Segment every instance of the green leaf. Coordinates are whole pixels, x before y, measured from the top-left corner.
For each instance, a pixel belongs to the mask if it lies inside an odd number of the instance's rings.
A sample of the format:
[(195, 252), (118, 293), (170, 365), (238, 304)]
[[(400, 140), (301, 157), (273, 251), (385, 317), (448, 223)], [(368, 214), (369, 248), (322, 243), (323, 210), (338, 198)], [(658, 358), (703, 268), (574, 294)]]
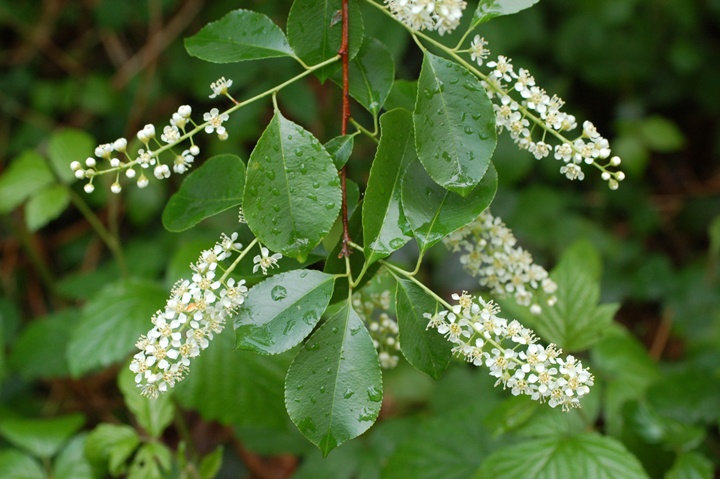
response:
[(712, 221), (708, 229), (708, 234), (710, 242), (709, 253), (711, 258), (715, 259), (720, 258), (720, 215), (717, 215)]
[(163, 479), (168, 477), (172, 464), (172, 452), (164, 444), (157, 442), (151, 442), (141, 446), (134, 458), (128, 472), (127, 479)]
[(258, 141), (249, 159), (243, 207), (248, 225), (258, 239), (271, 249), (302, 262), (312, 250), (330, 230), (340, 209), (341, 203), (340, 181), (332, 160), (317, 139), (298, 125), (284, 118), (277, 110), (272, 120)]
[(245, 179), (245, 165), (239, 157), (229, 154), (225, 154), (212, 157), (185, 178), (180, 188), (169, 200), (163, 212), (162, 218), (163, 224), (167, 230), (177, 232), (189, 229), (204, 219), (241, 204)]
[(648, 477), (637, 458), (627, 451), (621, 443), (611, 438), (592, 433), (569, 437), (555, 437), (535, 440), (504, 448), (494, 453), (483, 462), (475, 477), (479, 479), (489, 477), (496, 479), (525, 479), (529, 477), (536, 479), (564, 479), (568, 478), (599, 479), (644, 479)]
[(209, 23), (193, 36), (185, 39), (185, 48), (190, 55), (209, 62), (218, 63), (228, 63), (259, 59), (287, 56), (295, 56), (283, 32), (270, 18), (263, 14), (248, 10), (239, 9), (230, 12), (219, 20)]
[(0, 177), (0, 214), (9, 212), (19, 205), (30, 196), (36, 192), (55, 182), (54, 176), (43, 157), (32, 151), (25, 151), (10, 164)]
[(17, 450), (11, 449), (0, 451), (0, 476), (4, 479), (46, 479), (46, 475), (40, 463), (33, 458)]
[(140, 444), (140, 439), (136, 431), (131, 427), (126, 425), (100, 424), (88, 435), (85, 446), (85, 453), (89, 461), (98, 466), (108, 470), (113, 477), (120, 475), (126, 470), (126, 463), (136, 449)]
[(639, 125), (639, 134), (650, 149), (659, 152), (673, 152), (682, 149), (685, 143), (685, 137), (681, 131), (674, 122), (660, 116), (652, 116), (643, 120)]
[(494, 197), (497, 187), (497, 175), (492, 165), (480, 183), (468, 195), (464, 197), (443, 188), (433, 181), (418, 161), (413, 161), (408, 167), (402, 182), (402, 205), (403, 211), (414, 233), (416, 239), (422, 251), (427, 249), (441, 240), (450, 233), (476, 219), (479, 214), (488, 207)]
[(250, 289), (248, 295), (235, 318), (236, 343), (238, 348), (268, 354), (277, 354), (288, 350), (298, 344), (310, 334), (328, 305), (333, 293), (334, 276), (313, 270), (296, 270), (273, 276)]
[(679, 455), (672, 467), (665, 476), (665, 479), (713, 479), (714, 464), (705, 456), (697, 452), (691, 451)]
[(73, 414), (60, 417), (39, 419), (5, 418), (0, 421), (0, 434), (11, 443), (26, 450), (34, 456), (43, 459), (48, 459), (55, 455), (69, 438), (81, 428), (86, 419), (80, 414)]
[(226, 327), (224, 331), (215, 337), (208, 348), (198, 357), (193, 359), (188, 377), (177, 385), (174, 397), (183, 407), (197, 410), (205, 420), (216, 420), (226, 425), (231, 424), (237, 427), (265, 427), (284, 430), (286, 423), (283, 399), (283, 387), (285, 374), (291, 358), (289, 355), (265, 356), (250, 352), (235, 349), (234, 335), (232, 328)]
[[(359, 52), (349, 65), (349, 94), (374, 116), (378, 115), (393, 85), (395, 73), (395, 67), (392, 55), (381, 41), (373, 38), (365, 38)], [(343, 85), (341, 72), (336, 72), (332, 80), (339, 85)]]
[(662, 415), (650, 404), (644, 401), (635, 401), (627, 405), (622, 411), (625, 419), (631, 429), (648, 444), (664, 444), (669, 449), (676, 451), (688, 451), (696, 448), (705, 440), (706, 432), (703, 427), (688, 424), (688, 420), (678, 420)]
[(470, 29), (474, 29), (478, 25), (488, 21), (499, 16), (514, 14), (531, 7), (540, 1), (538, 0), (480, 0), (473, 17)]
[(223, 451), (223, 446), (218, 446), (213, 452), (203, 457), (199, 465), (198, 470), (201, 479), (212, 479), (216, 477), (219, 472), (222, 465)]
[(30, 231), (36, 231), (60, 215), (67, 207), (70, 201), (70, 194), (66, 186), (59, 184), (50, 185), (31, 197), (26, 206), (25, 213), (26, 223)]
[(94, 156), (94, 151), (96, 144), (92, 136), (84, 131), (75, 129), (68, 128), (59, 131), (53, 134), (50, 138), (48, 146), (48, 153), (51, 164), (57, 176), (61, 179), (63, 183), (71, 183), (75, 181), (75, 176), (69, 165), (74, 161), (83, 162), (88, 156)]
[(327, 142), (324, 146), (325, 149), (332, 159), (336, 169), (340, 170), (348, 161), (353, 149), (354, 143), (354, 135), (345, 135), (336, 137)]
[(94, 472), (90, 463), (84, 453), (87, 435), (83, 433), (72, 438), (66, 447), (60, 453), (54, 461), (53, 466), (53, 475), (54, 479), (94, 479), (98, 476)]
[(14, 346), (8, 362), (9, 366), (26, 380), (55, 378), (68, 375), (69, 373), (68, 363), (65, 352), (72, 333), (77, 327), (79, 320), (79, 313), (77, 309), (68, 308), (47, 318), (35, 320), (24, 329)]
[(593, 275), (592, 268), (588, 269), (586, 264), (599, 263), (595, 249), (584, 249), (585, 253), (584, 257), (572, 253), (564, 256), (550, 274), (558, 286), (556, 304), (552, 307), (543, 308), (542, 313), (537, 318), (537, 332), (544, 339), (555, 343), (568, 352), (586, 349), (602, 339), (613, 319), (619, 305), (615, 303), (598, 305), (600, 290), (599, 281)]
[(78, 377), (93, 370), (121, 361), (135, 349), (134, 345), (140, 335), (145, 334), (152, 326), (151, 317), (165, 302), (168, 293), (163, 288), (152, 282), (137, 280), (131, 280), (107, 285), (85, 306), (81, 321), (69, 342), (67, 351), (70, 371), (73, 376)]
[(396, 80), (385, 102), (385, 108), (388, 110), (399, 108), (403, 108), (409, 111), (413, 111), (414, 109), (417, 95), (417, 81), (400, 80)]
[(465, 196), (480, 182), (487, 170), (497, 142), (494, 110), (485, 90), (477, 78), (461, 65), (426, 52), (418, 82), (418, 90), (414, 113), (415, 143), (419, 159), (433, 180), (446, 189)]
[[(295, 53), (305, 64), (310, 66), (318, 64), (337, 55), (341, 43), (342, 23), (340, 19), (341, 0), (295, 0), (290, 10), (287, 22), (287, 32), (290, 45)], [(356, 0), (350, 0), (349, 9), (349, 56), (351, 60), (356, 56), (363, 42), (363, 28), (362, 13)], [(338, 63), (314, 72), (323, 82), (341, 65)]]
[(383, 115), (380, 120), (382, 134), (371, 169), (364, 200), (362, 214), (366, 261), (369, 265), (377, 260), (386, 257), (404, 245), (411, 237), (410, 227), (401, 208), (401, 186), (404, 173), (410, 163), (417, 158), (414, 147), (412, 131), (412, 118), (408, 110), (396, 109)]
[(414, 367), (436, 379), (440, 377), (447, 367), (452, 356), (451, 349), (451, 343), (434, 329), (427, 330), (428, 319), (424, 317), (424, 313), (436, 314), (439, 308), (439, 303), (425, 291), (411, 281), (401, 279), (397, 281), (396, 301), (397, 319), (399, 331), (399, 340), (402, 352), (405, 357)]
[(300, 351), (288, 370), (285, 393), (286, 408), (290, 417), (302, 434), (318, 447), (325, 456), (342, 443), (363, 433), (375, 422), (379, 413), (382, 399), (382, 378), (376, 351), (369, 333), (355, 311), (348, 304), (317, 330)]
[(160, 395), (157, 399), (152, 399), (141, 395), (141, 390), (137, 386), (135, 379), (135, 374), (131, 372), (128, 367), (123, 367), (118, 376), (118, 386), (123, 395), (126, 406), (135, 417), (140, 426), (153, 438), (160, 438), (166, 427), (173, 421), (175, 410), (173, 402), (170, 394)]

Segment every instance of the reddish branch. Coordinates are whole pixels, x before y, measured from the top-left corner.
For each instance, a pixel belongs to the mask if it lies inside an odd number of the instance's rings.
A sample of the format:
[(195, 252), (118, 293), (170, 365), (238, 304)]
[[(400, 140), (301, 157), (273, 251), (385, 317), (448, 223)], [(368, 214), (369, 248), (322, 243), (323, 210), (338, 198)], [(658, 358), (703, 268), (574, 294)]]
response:
[[(338, 52), (341, 56), (343, 84), (342, 93), (342, 108), (341, 135), (347, 135), (347, 126), (350, 116), (349, 89), (349, 0), (342, 0), (341, 14), (342, 16), (342, 36), (340, 48)], [(349, 246), (351, 240), (348, 228), (348, 215), (346, 181), (346, 168), (344, 165), (339, 172), (341, 181), (342, 197), (342, 221), (343, 225), (342, 248), (339, 257), (348, 257), (351, 253)]]

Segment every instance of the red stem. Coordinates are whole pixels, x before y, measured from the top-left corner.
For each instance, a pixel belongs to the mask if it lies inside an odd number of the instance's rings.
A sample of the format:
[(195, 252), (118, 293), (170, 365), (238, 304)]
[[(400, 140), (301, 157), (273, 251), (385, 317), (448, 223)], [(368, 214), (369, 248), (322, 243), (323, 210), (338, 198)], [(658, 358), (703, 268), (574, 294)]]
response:
[[(341, 135), (347, 135), (347, 127), (350, 116), (349, 87), (349, 0), (342, 0), (341, 14), (342, 16), (342, 36), (340, 48), (338, 52), (341, 56), (343, 84), (342, 93), (342, 108)], [(352, 252), (349, 246), (351, 239), (349, 234), (346, 180), (346, 168), (344, 165), (339, 172), (341, 181), (342, 199), (342, 219), (343, 227), (342, 246), (339, 257), (348, 257)]]

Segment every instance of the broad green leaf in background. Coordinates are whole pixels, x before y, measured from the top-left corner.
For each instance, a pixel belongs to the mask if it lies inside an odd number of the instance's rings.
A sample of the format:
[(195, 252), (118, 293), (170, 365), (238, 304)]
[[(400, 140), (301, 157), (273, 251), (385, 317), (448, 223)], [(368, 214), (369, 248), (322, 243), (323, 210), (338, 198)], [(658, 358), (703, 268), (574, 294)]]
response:
[(29, 380), (36, 379), (49, 379), (68, 375), (69, 371), (66, 353), (67, 344), (80, 319), (80, 314), (78, 310), (73, 308), (68, 308), (47, 318), (37, 319), (24, 328), (20, 336), (15, 343), (8, 361), (9, 366), (22, 377)]
[(35, 418), (31, 419), (19, 418), (3, 418), (0, 422), (0, 435), (14, 445), (24, 449), (36, 457), (43, 459), (48, 459), (55, 455), (69, 438), (83, 426), (85, 419), (80, 413), (52, 418)]
[(26, 205), (25, 216), (26, 223), (30, 231), (37, 231), (48, 223), (62, 214), (70, 202), (70, 193), (66, 186), (59, 184), (54, 184), (43, 189), (31, 197)]
[(87, 437), (85, 448), (85, 453), (89, 461), (98, 467), (108, 470), (113, 477), (117, 476), (125, 471), (127, 461), (140, 444), (140, 439), (136, 431), (131, 427), (126, 425), (104, 424), (104, 423), (97, 426)]
[(241, 204), (245, 179), (245, 165), (239, 157), (229, 154), (221, 154), (209, 159), (186, 177), (180, 188), (169, 200), (163, 212), (162, 218), (163, 224), (167, 230), (177, 232), (189, 229), (204, 219)]
[(53, 479), (95, 479), (97, 476), (85, 454), (85, 448), (87, 436), (86, 432), (73, 437), (62, 451), (58, 455), (53, 462)]
[[(349, 65), (349, 94), (374, 116), (378, 115), (393, 85), (395, 70), (394, 60), (391, 54), (383, 44), (377, 39), (366, 37), (358, 53)], [(342, 86), (342, 75), (339, 71), (334, 74), (332, 80)]]
[(494, 110), (485, 90), (478, 79), (461, 65), (426, 52), (418, 82), (418, 90), (414, 113), (415, 142), (419, 159), (433, 180), (445, 188), (464, 196), (470, 193), (480, 181), (487, 170), (497, 142)]
[(669, 450), (680, 452), (690, 451), (698, 447), (705, 440), (706, 432), (703, 427), (690, 424), (692, 419), (678, 420), (659, 413), (655, 407), (644, 400), (631, 402), (623, 408), (623, 414), (627, 428), (648, 444), (662, 444)]
[(643, 141), (651, 150), (659, 152), (671, 152), (680, 150), (685, 145), (686, 139), (682, 132), (675, 123), (661, 116), (651, 116), (644, 119), (637, 125), (639, 134)]
[(135, 380), (135, 374), (130, 371), (129, 367), (123, 367), (118, 377), (118, 386), (123, 395), (126, 406), (135, 417), (139, 425), (153, 438), (160, 438), (166, 427), (173, 421), (175, 410), (170, 394), (164, 394), (154, 399), (141, 395), (141, 389), (137, 387)]
[(57, 176), (65, 183), (71, 183), (75, 181), (74, 172), (70, 169), (70, 164), (74, 161), (84, 162), (87, 157), (94, 156), (94, 150), (96, 146), (95, 140), (86, 131), (68, 128), (59, 131), (53, 134), (50, 138), (48, 146), (48, 155), (52, 166)]
[(332, 275), (312, 270), (297, 270), (273, 276), (251, 288), (246, 299), (235, 317), (236, 344), (238, 348), (268, 354), (279, 354), (297, 345), (310, 334), (322, 315), (332, 296), (334, 280)]
[(284, 118), (277, 110), (272, 120), (258, 141), (249, 159), (243, 205), (247, 224), (260, 241), (271, 249), (302, 262), (328, 232), (335, 221), (341, 206), (341, 194), (339, 177), (330, 156), (315, 137), (298, 125)]
[(672, 467), (665, 476), (665, 479), (712, 479), (714, 476), (713, 472), (714, 468), (713, 463), (706, 457), (698, 452), (690, 451), (679, 455)]
[(127, 479), (163, 479), (169, 477), (172, 464), (173, 453), (165, 445), (159, 442), (150, 442), (142, 445), (139, 449), (132, 462), (128, 471)]
[(436, 314), (439, 308), (438, 302), (410, 280), (397, 280), (396, 303), (396, 309), (399, 332), (399, 340), (402, 352), (405, 357), (414, 367), (436, 379), (440, 377), (447, 367), (452, 356), (450, 342), (435, 330), (427, 328), (428, 319), (423, 316), (423, 313)]
[(353, 149), (354, 143), (354, 135), (345, 135), (336, 137), (327, 142), (324, 147), (327, 152), (331, 157), (335, 166), (339, 171), (348, 161)]
[(595, 479), (647, 479), (648, 477), (637, 458), (627, 451), (621, 443), (609, 437), (604, 437), (594, 432), (570, 437), (555, 437), (533, 440), (498, 450), (485, 460), (475, 476), (477, 479), (490, 477), (494, 479), (525, 479), (531, 477), (535, 479), (563, 479), (572, 478)]
[(708, 233), (710, 241), (709, 251), (711, 258), (717, 259), (720, 258), (720, 215), (714, 218), (710, 225), (708, 229)]
[[(289, 12), (287, 23), (287, 31), (289, 43), (296, 55), (308, 66), (316, 65), (337, 55), (341, 41), (342, 25), (339, 14), (341, 7), (341, 0), (295, 0)], [(349, 56), (351, 60), (356, 56), (363, 42), (363, 27), (362, 13), (356, 0), (350, 0), (349, 24)], [(323, 82), (340, 66), (340, 62), (314, 72)]]
[(26, 454), (18, 450), (12, 449), (0, 450), (0, 476), (4, 479), (46, 479), (46, 475), (41, 465), (37, 460)]
[(397, 109), (383, 115), (380, 120), (381, 135), (375, 158), (372, 164), (364, 198), (362, 215), (366, 262), (370, 264), (389, 255), (410, 240), (410, 227), (401, 208), (401, 186), (404, 172), (409, 164), (417, 158), (414, 147), (411, 115), (407, 110)]
[(286, 425), (286, 417), (283, 399), (283, 389), (285, 373), (292, 357), (288, 355), (266, 356), (247, 351), (236, 350), (233, 329), (227, 324), (225, 330), (213, 339), (209, 348), (191, 362), (189, 375), (176, 386), (174, 397), (185, 408), (197, 410), (205, 420), (215, 420), (227, 425), (231, 424), (238, 427), (264, 427), (278, 429), (284, 429)]
[(416, 160), (409, 165), (402, 181), (402, 209), (414, 233), (416, 239), (422, 251), (427, 249), (441, 240), (450, 233), (476, 219), (479, 214), (488, 207), (494, 197), (497, 187), (497, 175), (493, 166), (489, 167), (481, 182), (468, 195), (464, 197), (443, 188), (432, 180), (420, 163)]
[(473, 17), (470, 29), (474, 29), (478, 25), (488, 21), (499, 16), (514, 14), (525, 9), (529, 8), (539, 2), (539, 0), (480, 0)]
[(145, 334), (152, 327), (151, 316), (164, 305), (167, 295), (165, 289), (155, 283), (142, 280), (129, 280), (107, 285), (86, 304), (82, 315), (82, 319), (69, 342), (67, 352), (70, 371), (73, 376), (78, 377), (93, 370), (121, 361), (135, 349), (134, 345), (140, 335)]
[(185, 48), (190, 55), (209, 62), (218, 63), (226, 63), (294, 55), (283, 32), (270, 18), (263, 14), (248, 10), (239, 9), (230, 12), (219, 20), (209, 23), (193, 36), (185, 39)]
[(355, 311), (347, 304), (318, 329), (299, 352), (288, 371), (285, 393), (286, 408), (291, 418), (301, 432), (326, 455), (340, 444), (361, 434), (372, 426), (379, 413), (382, 400), (382, 378), (376, 350), (369, 333)]
[(55, 182), (54, 176), (45, 159), (33, 151), (26, 151), (16, 158), (0, 177), (0, 214), (9, 212), (19, 205), (26, 199), (34, 193)]
[(385, 108), (389, 111), (398, 108), (403, 108), (409, 111), (413, 111), (414, 109), (417, 96), (417, 80), (412, 81), (406, 80), (395, 80), (395, 81), (385, 103)]
[(216, 477), (219, 472), (222, 465), (222, 461), (224, 448), (222, 446), (218, 446), (214, 451), (203, 457), (199, 465), (198, 470), (201, 479), (212, 479)]

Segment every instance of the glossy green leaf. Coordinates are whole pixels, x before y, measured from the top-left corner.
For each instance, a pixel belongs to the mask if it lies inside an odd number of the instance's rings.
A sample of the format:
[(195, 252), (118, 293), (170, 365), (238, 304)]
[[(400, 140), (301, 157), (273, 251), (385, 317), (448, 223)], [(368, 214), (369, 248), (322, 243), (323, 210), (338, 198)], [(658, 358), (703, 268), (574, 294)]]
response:
[(94, 156), (94, 151), (96, 144), (95, 140), (85, 131), (68, 128), (59, 131), (53, 134), (50, 138), (48, 146), (48, 153), (51, 164), (57, 176), (65, 183), (71, 183), (75, 181), (75, 176), (69, 165), (74, 161), (84, 162), (87, 157)]
[(627, 451), (621, 443), (611, 438), (592, 433), (568, 437), (555, 437), (535, 440), (504, 448), (496, 452), (485, 460), (475, 476), (477, 479), (489, 477), (496, 479), (525, 479), (529, 477), (536, 479), (565, 479), (569, 478), (598, 479), (644, 479), (648, 477), (637, 458)]
[(98, 476), (94, 471), (84, 452), (86, 443), (87, 436), (86, 432), (73, 437), (62, 451), (58, 455), (53, 463), (53, 479), (94, 479)]
[(399, 80), (395, 80), (392, 88), (385, 102), (385, 109), (390, 110), (397, 108), (403, 108), (409, 111), (413, 111), (414, 109), (417, 95), (417, 81)]
[(79, 311), (71, 307), (49, 317), (36, 320), (29, 324), (22, 332), (14, 346), (8, 361), (9, 366), (24, 379), (49, 379), (69, 375), (69, 370), (65, 350), (72, 333), (77, 327), (80, 317)]
[(37, 458), (48, 459), (55, 455), (69, 438), (83, 426), (85, 419), (81, 414), (74, 414), (59, 417), (38, 419), (12, 418), (5, 418), (0, 421), (0, 435), (14, 445), (24, 449)]
[(151, 317), (164, 303), (168, 294), (165, 289), (152, 282), (137, 280), (108, 284), (86, 304), (81, 320), (68, 345), (67, 352), (71, 375), (77, 377), (96, 369), (121, 361), (131, 352), (135, 350), (134, 345), (140, 335), (145, 334), (152, 326)]
[(227, 425), (231, 424), (237, 427), (260, 427), (283, 429), (286, 425), (286, 417), (283, 399), (283, 389), (285, 374), (291, 358), (289, 355), (266, 356), (235, 349), (234, 334), (231, 327), (226, 326), (224, 331), (213, 339), (209, 347), (198, 357), (193, 359), (190, 366), (190, 375), (176, 386), (174, 397), (183, 407), (197, 410), (205, 420), (215, 420)]
[(440, 377), (447, 367), (452, 356), (451, 350), (452, 346), (450, 342), (435, 330), (427, 328), (428, 319), (424, 317), (425, 312), (431, 315), (437, 314), (439, 307), (439, 303), (425, 291), (414, 283), (407, 280), (399, 280), (397, 284), (396, 297), (396, 309), (399, 332), (399, 340), (402, 352), (405, 357), (414, 367), (436, 379)]
[[(295, 0), (290, 10), (287, 22), (287, 32), (290, 45), (295, 53), (305, 64), (310, 66), (318, 64), (337, 55), (341, 42), (342, 24), (340, 14), (342, 0)], [(358, 52), (363, 42), (363, 29), (362, 13), (356, 0), (350, 0), (349, 50), (350, 59), (354, 58)], [(321, 81), (325, 81), (340, 65), (340, 61), (336, 63), (315, 72)]]
[(236, 344), (238, 348), (268, 354), (279, 354), (297, 345), (310, 334), (325, 310), (332, 296), (334, 280), (332, 275), (312, 270), (297, 270), (273, 276), (251, 288), (246, 299), (235, 317)]
[(679, 455), (672, 467), (668, 472), (664, 479), (713, 479), (714, 467), (712, 461), (699, 452), (691, 451)]
[(341, 203), (340, 181), (332, 160), (320, 143), (313, 135), (298, 125), (284, 118), (277, 110), (272, 120), (258, 141), (249, 159), (243, 206), (248, 225), (258, 239), (272, 250), (302, 261), (330, 230), (340, 209)]
[[(349, 65), (349, 94), (374, 116), (378, 115), (393, 85), (395, 73), (395, 67), (393, 57), (386, 47), (380, 41), (373, 38), (368, 37), (363, 40), (362, 46), (357, 55)], [(333, 75), (333, 81), (342, 86), (342, 76), (340, 70)]]
[(302, 433), (326, 455), (340, 444), (363, 433), (376, 421), (382, 401), (382, 378), (376, 350), (368, 331), (362, 321), (350, 306), (346, 305), (317, 330), (300, 351), (288, 371), (285, 393), (286, 407), (291, 419)]
[(45, 159), (33, 151), (26, 151), (12, 161), (9, 167), (0, 175), (0, 214), (9, 212), (19, 205), (30, 196), (36, 192), (55, 182), (54, 176), (47, 164)]
[(14, 449), (7, 449), (0, 451), (0, 476), (4, 479), (46, 479), (46, 474), (41, 465), (37, 460), (22, 452)]
[(70, 201), (70, 194), (66, 186), (58, 184), (50, 185), (31, 197), (26, 206), (25, 211), (25, 218), (29, 231), (36, 231), (44, 226), (48, 223), (62, 214), (67, 207)]
[(470, 29), (474, 28), (480, 24), (488, 21), (499, 16), (514, 14), (531, 7), (540, 1), (538, 0), (480, 0), (477, 8), (474, 14)]
[(382, 134), (370, 172), (363, 204), (363, 232), (365, 240), (365, 255), (368, 264), (387, 256), (404, 245), (411, 237), (410, 227), (401, 208), (401, 186), (404, 173), (408, 165), (417, 158), (414, 147), (411, 115), (407, 110), (397, 109), (383, 115), (380, 120)]
[(464, 196), (470, 193), (480, 181), (487, 170), (497, 142), (494, 110), (485, 90), (478, 79), (461, 65), (426, 52), (418, 82), (418, 90), (414, 113), (415, 142), (419, 159), (433, 180), (447, 189)]
[(582, 258), (575, 254), (564, 255), (559, 263), (550, 274), (558, 286), (557, 301), (553, 307), (545, 307), (538, 318), (537, 333), (546, 340), (557, 344), (568, 352), (583, 350), (600, 341), (610, 325), (619, 306), (615, 303), (598, 305), (600, 290), (599, 280), (595, 278), (592, 268), (588, 269), (587, 264), (599, 263), (595, 249), (584, 249), (586, 257)]
[(294, 55), (283, 32), (270, 18), (263, 14), (248, 10), (239, 9), (230, 12), (218, 20), (208, 24), (200, 30), (197, 34), (185, 39), (185, 48), (190, 55), (209, 62), (218, 63), (226, 63)]
[(104, 424), (100, 424), (89, 434), (86, 442), (85, 451), (87, 458), (95, 465), (109, 471), (112, 476), (116, 476), (122, 473), (126, 470), (126, 463), (136, 449), (140, 444), (140, 439), (137, 432), (131, 427), (126, 425)]
[(324, 146), (325, 149), (332, 159), (336, 169), (340, 170), (348, 161), (353, 149), (354, 143), (354, 136), (350, 135), (345, 135), (336, 137), (327, 142)]
[(124, 401), (126, 405), (137, 421), (140, 426), (153, 438), (160, 438), (166, 427), (173, 421), (175, 410), (173, 402), (170, 394), (164, 394), (155, 399), (141, 395), (141, 390), (135, 381), (135, 374), (130, 371), (129, 367), (123, 367), (118, 376), (118, 386), (123, 395)]
[(416, 240), (423, 251), (435, 244), (451, 232), (473, 221), (492, 202), (497, 188), (497, 177), (494, 167), (490, 166), (487, 173), (479, 184), (468, 195), (464, 197), (443, 188), (433, 181), (418, 161), (413, 161), (408, 167), (404, 176), (402, 184), (402, 205), (403, 211), (414, 233)]
[(212, 157), (185, 178), (180, 188), (169, 200), (163, 212), (162, 218), (163, 224), (167, 230), (175, 232), (186, 230), (192, 227), (204, 219), (241, 204), (245, 179), (245, 165), (239, 157), (229, 154), (223, 154)]

